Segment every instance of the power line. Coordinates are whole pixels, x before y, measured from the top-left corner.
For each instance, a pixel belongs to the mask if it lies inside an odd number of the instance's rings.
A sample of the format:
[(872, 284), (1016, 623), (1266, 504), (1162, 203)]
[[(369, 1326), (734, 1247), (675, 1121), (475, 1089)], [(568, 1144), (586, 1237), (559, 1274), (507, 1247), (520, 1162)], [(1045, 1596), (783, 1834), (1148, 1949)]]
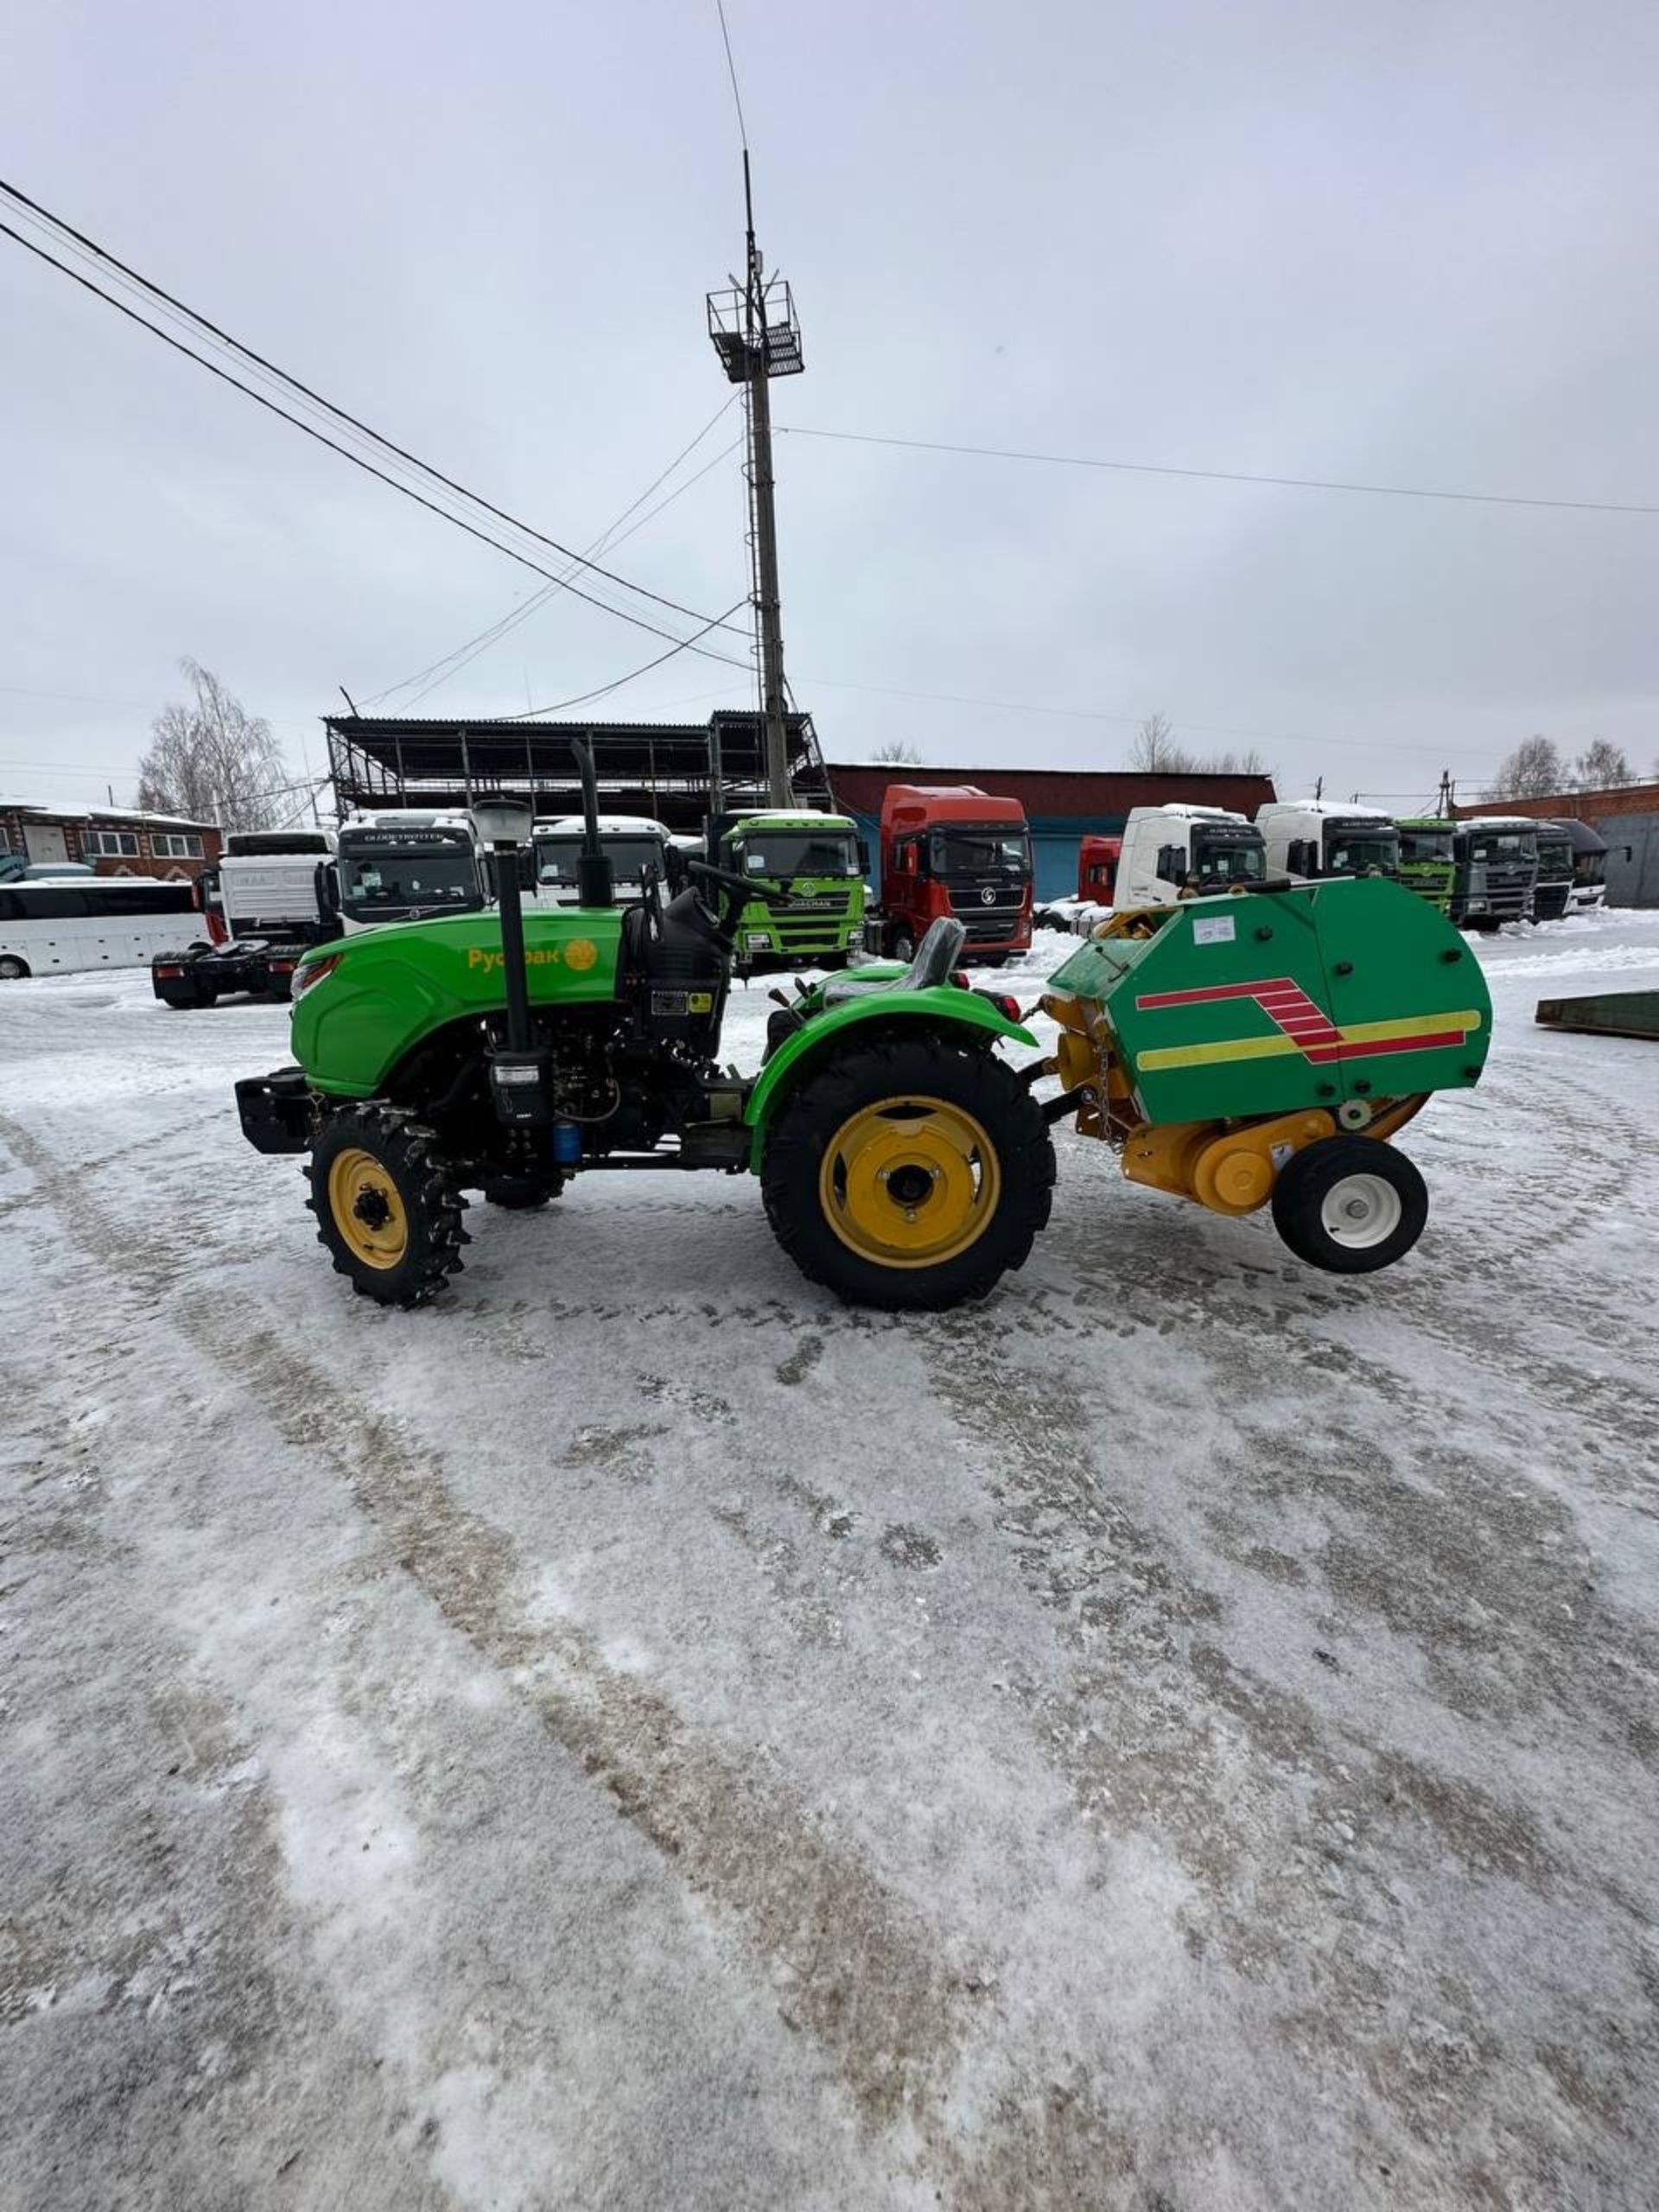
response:
[[(613, 692), (675, 657), (678, 652), (686, 649), (686, 645), (674, 646), (624, 676), (592, 690), (505, 718), (510, 721), (525, 721), (587, 703)], [(741, 598), (727, 613), (745, 604)]]
[[(480, 639), (473, 641), (474, 650), (463, 652), (453, 667), (416, 692), (408, 702), (410, 709), (457, 675), (492, 644), (496, 643), (532, 615), (551, 597), (553, 587), (549, 586), (534, 594), (519, 607), (511, 611)], [(722, 449), (711, 461), (651, 508), (611, 543), (622, 543), (686, 492), (690, 490), (734, 450), (740, 440)], [(715, 618), (693, 634), (693, 639), (700, 639), (711, 630), (726, 626), (726, 617)], [(727, 611), (728, 616), (742, 607), (746, 601), (741, 600)], [(658, 658), (665, 659), (682, 648), (677, 646)]]
[(1226, 470), (1198, 468), (849, 432), (795, 425), (780, 428), (780, 433), (818, 439), (953, 454), (1166, 477), (1397, 498), (1552, 510), (1649, 516), (1659, 515), (1659, 505), (1625, 504), (1300, 478)]
[[(422, 685), (407, 704), (410, 708), (451, 679), (480, 653), (534, 614), (553, 596), (556, 587), (550, 583), (516, 604), (505, 615), (410, 677), (391, 686), (365, 702), (372, 707), (401, 691)], [(741, 440), (734, 442), (618, 536), (619, 525), (678, 467), (732, 404), (729, 399), (699, 435), (588, 548), (589, 554), (613, 543), (622, 543), (696, 484), (734, 451)], [(567, 569), (562, 582), (575, 571)]]
[[(0, 696), (30, 697), (73, 703), (93, 703), (113, 707), (135, 713), (151, 714), (155, 709), (155, 700), (143, 702), (111, 698), (101, 695), (81, 695), (0, 684)], [(291, 720), (278, 721), (266, 716), (275, 728), (310, 728), (311, 722)]]
[[(0, 194), (55, 232), (59, 232), (149, 296), (187, 320), (194, 331), (202, 332), (302, 397), (334, 421), (346, 426), (474, 506), (594, 575), (670, 611), (707, 624), (706, 611), (686, 607), (601, 566), (501, 508), (402, 447), (334, 403), (130, 267), (82, 232), (1, 178)], [(4, 233), (186, 355), (315, 437), (322, 435), (192, 351), (10, 226), (0, 224)], [(335, 443), (332, 448), (365, 467), (371, 466)], [(595, 599), (592, 602), (626, 620), (621, 610)], [(406, 485), (397, 484), (410, 497), (419, 497)], [(452, 514), (448, 518), (467, 527)]]
[[(684, 644), (673, 632), (596, 596), (564, 580), (533, 559), (432, 500), (334, 439), (188, 346), (5, 223), (0, 221), (0, 233), (7, 236), (178, 353), (355, 466), (478, 540), (582, 599), (633, 626), (677, 644)], [(702, 657), (747, 670), (749, 664), (705, 646), (690, 646)], [(704, 620), (705, 630), (718, 625), (693, 615)]]

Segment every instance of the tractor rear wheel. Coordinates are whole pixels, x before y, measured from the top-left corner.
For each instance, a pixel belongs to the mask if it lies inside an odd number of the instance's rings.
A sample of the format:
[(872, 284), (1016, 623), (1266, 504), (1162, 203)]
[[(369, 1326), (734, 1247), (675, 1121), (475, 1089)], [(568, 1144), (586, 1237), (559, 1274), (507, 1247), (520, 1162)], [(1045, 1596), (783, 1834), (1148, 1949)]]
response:
[(464, 1203), (432, 1131), (405, 1112), (374, 1103), (340, 1109), (327, 1118), (315, 1142), (307, 1172), (312, 1193), (308, 1204), (318, 1218), (318, 1239), (330, 1253), (335, 1270), (346, 1276), (358, 1294), (390, 1306), (413, 1307), (428, 1302), (463, 1265), (460, 1247), (467, 1240), (461, 1219)]
[(782, 1107), (766, 1147), (761, 1175), (764, 1203), (775, 1235), (804, 1274), (851, 1303), (896, 1309), (939, 1309), (986, 1295), (1007, 1270), (1022, 1266), (1049, 1214), (1056, 1162), (1046, 1122), (1028, 1091), (988, 1049), (973, 1049), (944, 1034), (887, 1034), (861, 1040), (808, 1070)]
[(1429, 1200), (1422, 1176), (1411, 1160), (1379, 1139), (1337, 1135), (1319, 1140), (1293, 1154), (1274, 1184), (1271, 1203), (1274, 1227), (1287, 1247), (1306, 1262), (1329, 1271), (1348, 1274), (1374, 1271), (1392, 1264), (1413, 1248), (1426, 1222)]

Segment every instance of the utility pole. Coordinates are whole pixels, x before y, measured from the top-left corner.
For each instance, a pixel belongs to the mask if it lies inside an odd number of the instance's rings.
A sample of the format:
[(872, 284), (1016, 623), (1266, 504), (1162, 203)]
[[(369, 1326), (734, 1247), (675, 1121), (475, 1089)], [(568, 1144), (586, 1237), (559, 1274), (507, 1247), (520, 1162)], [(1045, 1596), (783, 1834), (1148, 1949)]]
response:
[(768, 281), (755, 236), (749, 157), (746, 148), (743, 157), (746, 219), (746, 268), (744, 280), (707, 297), (708, 330), (729, 382), (746, 386), (752, 556), (752, 598), (759, 640), (766, 777), (771, 804), (784, 808), (791, 803), (778, 563), (769, 381), (774, 376), (800, 374), (804, 366), (800, 334), (789, 285), (776, 275)]
[(1449, 771), (1442, 771), (1437, 803), (1438, 816), (1442, 819), (1454, 819), (1455, 797), (1455, 784)]

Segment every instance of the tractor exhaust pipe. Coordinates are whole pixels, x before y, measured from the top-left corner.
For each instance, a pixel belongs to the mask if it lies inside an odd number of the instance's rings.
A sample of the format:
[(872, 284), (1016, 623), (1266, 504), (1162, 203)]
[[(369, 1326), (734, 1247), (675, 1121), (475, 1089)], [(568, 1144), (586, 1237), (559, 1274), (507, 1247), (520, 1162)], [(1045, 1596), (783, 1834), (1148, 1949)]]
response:
[(610, 907), (615, 904), (613, 867), (601, 843), (596, 773), (591, 743), (586, 737), (571, 740), (582, 781), (584, 837), (577, 867), (578, 903), (582, 907)]
[(492, 849), (501, 940), (509, 1051), (520, 1055), (530, 1052), (531, 1037), (519, 871), (519, 851), (531, 840), (533, 811), (527, 802), (504, 798), (476, 801), (471, 812), (476, 836)]

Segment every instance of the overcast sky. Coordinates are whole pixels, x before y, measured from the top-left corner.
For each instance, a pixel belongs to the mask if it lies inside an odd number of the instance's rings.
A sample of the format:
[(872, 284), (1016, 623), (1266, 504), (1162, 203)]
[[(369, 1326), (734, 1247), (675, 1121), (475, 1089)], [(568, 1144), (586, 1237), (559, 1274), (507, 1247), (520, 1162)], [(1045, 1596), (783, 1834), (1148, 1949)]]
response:
[[(795, 285), (808, 370), (773, 390), (779, 423), (1196, 467), (1658, 505), (1659, 285), (1655, 264), (1659, 13), (1649, 4), (1180, 4), (1058, 0), (728, 0), (767, 255)], [(713, 0), (286, 2), (283, 7), (12, 3), (0, 64), (0, 130), (10, 180), (346, 407), (559, 539), (588, 544), (715, 412), (727, 390), (703, 330), (703, 297), (741, 252), (737, 134)], [(1445, 765), (1468, 787), (1535, 729), (1573, 748), (1603, 734), (1646, 768), (1659, 753), (1658, 519), (1230, 485), (918, 453), (786, 435), (778, 444), (787, 667), (832, 760), (902, 736), (936, 764), (1116, 766), (1154, 707), (1195, 747), (1257, 744), (1282, 785), (1427, 798)], [(537, 582), (274, 421), (0, 238), (0, 793), (128, 800), (148, 721), (193, 653), (321, 765), (317, 716), (389, 688), (510, 610)], [(420, 706), (422, 713), (510, 713), (605, 683), (662, 647), (563, 593)], [(674, 600), (715, 613), (745, 590), (741, 487), (733, 455), (626, 543), (616, 566)], [(615, 713), (687, 720), (753, 697), (741, 673), (685, 654), (615, 696)], [(687, 475), (736, 433), (732, 415), (686, 464)]]

